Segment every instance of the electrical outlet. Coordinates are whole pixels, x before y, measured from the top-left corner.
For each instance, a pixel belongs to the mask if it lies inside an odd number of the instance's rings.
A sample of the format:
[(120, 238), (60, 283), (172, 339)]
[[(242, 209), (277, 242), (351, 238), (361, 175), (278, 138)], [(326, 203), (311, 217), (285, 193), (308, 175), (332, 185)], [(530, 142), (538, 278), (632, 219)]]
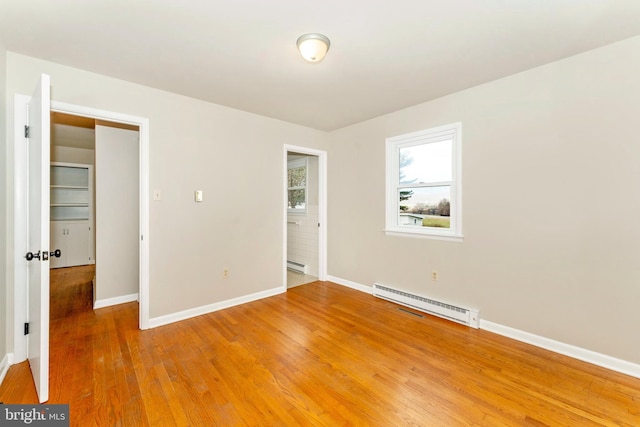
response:
[(437, 281), (438, 279), (438, 272), (435, 270), (433, 270), (431, 274), (432, 281)]
[(224, 278), (228, 278), (229, 276), (229, 269), (227, 268), (226, 267), (223, 271), (223, 276)]

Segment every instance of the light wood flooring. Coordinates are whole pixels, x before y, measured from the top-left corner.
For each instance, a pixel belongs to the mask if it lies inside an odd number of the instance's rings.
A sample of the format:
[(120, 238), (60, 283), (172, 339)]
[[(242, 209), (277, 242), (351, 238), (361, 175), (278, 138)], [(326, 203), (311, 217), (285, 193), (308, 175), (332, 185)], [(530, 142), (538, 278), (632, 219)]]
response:
[[(71, 426), (468, 426), (640, 426), (640, 379), (629, 377), (480, 330), (475, 330), (433, 317), (411, 315), (391, 303), (326, 281), (294, 287), (284, 294), (146, 331), (137, 330), (138, 304), (130, 303), (94, 311), (90, 309), (91, 285), (72, 278), (70, 271), (64, 285), (52, 287), (51, 358), (50, 403), (70, 403)], [(0, 388), (0, 401), (7, 403), (33, 403), (37, 400), (26, 362), (12, 367)]]

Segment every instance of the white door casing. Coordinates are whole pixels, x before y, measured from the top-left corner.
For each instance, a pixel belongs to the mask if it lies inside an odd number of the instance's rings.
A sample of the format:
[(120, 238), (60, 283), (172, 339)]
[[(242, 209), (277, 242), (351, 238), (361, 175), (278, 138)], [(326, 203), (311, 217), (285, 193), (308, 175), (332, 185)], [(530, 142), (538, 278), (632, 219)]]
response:
[(283, 287), (286, 292), (287, 286), (287, 226), (288, 212), (286, 200), (287, 200), (287, 156), (289, 152), (318, 157), (318, 203), (319, 207), (318, 216), (319, 229), (318, 252), (318, 279), (322, 281), (326, 280), (327, 274), (327, 151), (286, 144), (283, 147), (283, 199), (285, 202), (283, 204)]
[(37, 255), (32, 259), (26, 258), (28, 266), (28, 359), (40, 403), (48, 401), (49, 387), (49, 223), (50, 142), (50, 77), (43, 74), (31, 98), (28, 111), (29, 118), (28, 137), (28, 252)]

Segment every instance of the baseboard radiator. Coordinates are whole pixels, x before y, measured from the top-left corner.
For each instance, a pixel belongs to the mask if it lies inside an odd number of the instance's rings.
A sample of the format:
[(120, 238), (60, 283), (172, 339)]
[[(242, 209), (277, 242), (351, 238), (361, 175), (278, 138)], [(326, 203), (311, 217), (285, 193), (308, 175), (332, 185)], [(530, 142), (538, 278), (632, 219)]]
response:
[(477, 310), (459, 307), (400, 290), (392, 288), (376, 283), (373, 286), (373, 295), (380, 298), (406, 306), (440, 317), (459, 323), (475, 328), (479, 328), (479, 311)]
[(288, 260), (287, 263), (287, 269), (288, 269), (295, 272), (303, 274), (307, 274), (307, 269), (308, 271), (307, 265)]

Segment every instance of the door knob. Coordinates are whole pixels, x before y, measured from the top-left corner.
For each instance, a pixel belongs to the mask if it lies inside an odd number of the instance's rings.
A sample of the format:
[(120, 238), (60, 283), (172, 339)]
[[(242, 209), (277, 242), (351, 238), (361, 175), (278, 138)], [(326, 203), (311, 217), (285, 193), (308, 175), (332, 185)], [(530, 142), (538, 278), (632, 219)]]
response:
[(57, 258), (61, 257), (61, 250), (59, 249), (54, 250), (56, 251), (51, 251), (50, 254), (51, 257), (57, 257)]
[(26, 256), (24, 257), (28, 260), (26, 261), (30, 261), (34, 259), (40, 259), (41, 257), (41, 253), (39, 250), (37, 253), (27, 252)]

